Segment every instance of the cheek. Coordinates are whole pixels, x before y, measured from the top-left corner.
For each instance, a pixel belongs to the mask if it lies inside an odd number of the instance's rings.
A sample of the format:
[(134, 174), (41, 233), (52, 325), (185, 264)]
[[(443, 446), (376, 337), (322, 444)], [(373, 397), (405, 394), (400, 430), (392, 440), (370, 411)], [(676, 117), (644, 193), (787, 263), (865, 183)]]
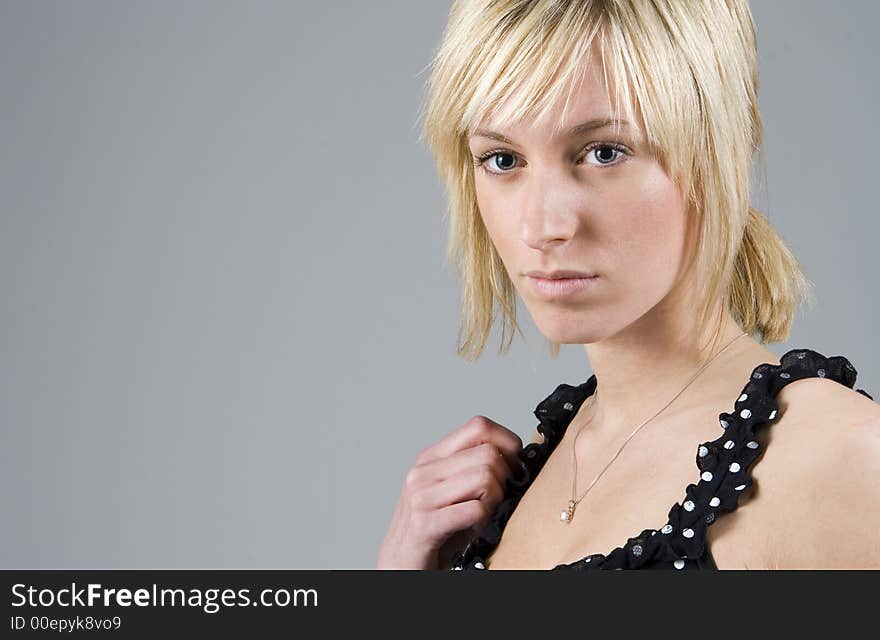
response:
[(502, 199), (482, 192), (478, 188), (476, 192), (480, 218), (481, 218), (493, 244), (505, 263), (508, 253), (514, 245), (518, 236), (515, 225), (516, 221), (514, 216), (504, 215), (505, 211), (510, 211), (509, 207), (504, 204)]
[(684, 202), (678, 189), (660, 170), (658, 175), (652, 175), (639, 183), (641, 188), (632, 190), (627, 198), (620, 202), (620, 214), (614, 233), (617, 240), (619, 266), (624, 274), (650, 280), (667, 280), (677, 273), (684, 257), (684, 247), (686, 232), (686, 214)]

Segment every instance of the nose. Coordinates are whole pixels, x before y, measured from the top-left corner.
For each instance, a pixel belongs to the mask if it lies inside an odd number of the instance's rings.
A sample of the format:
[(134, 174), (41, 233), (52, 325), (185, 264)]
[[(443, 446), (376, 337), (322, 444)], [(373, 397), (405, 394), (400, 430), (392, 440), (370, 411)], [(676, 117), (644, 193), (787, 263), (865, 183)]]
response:
[(579, 222), (574, 201), (574, 191), (569, 192), (563, 182), (564, 178), (547, 171), (542, 172), (533, 170), (525, 185), (520, 217), (520, 233), (522, 241), (528, 246), (537, 250), (545, 250), (554, 244), (565, 244), (575, 235)]

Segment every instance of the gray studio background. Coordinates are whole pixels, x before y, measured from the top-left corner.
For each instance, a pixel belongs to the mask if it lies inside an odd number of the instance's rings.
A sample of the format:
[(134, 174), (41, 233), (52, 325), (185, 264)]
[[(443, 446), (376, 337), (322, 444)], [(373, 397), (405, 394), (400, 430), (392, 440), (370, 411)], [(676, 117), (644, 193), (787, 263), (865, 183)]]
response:
[[(417, 452), (477, 414), (488, 415), (528, 439), (536, 423), (532, 410), (559, 382), (580, 383), (591, 374), (582, 348), (568, 345), (554, 362), (522, 305), (519, 314), (529, 342), (518, 340), (508, 357), (497, 356), (500, 330), (475, 365), (455, 357), (460, 295), (452, 271), (444, 267), (444, 198), (428, 153), (417, 138), (427, 66), (441, 36), (450, 2), (86, 1), (1, 1), (0, 6), (0, 457), (0, 566), (7, 568), (372, 568), (405, 474)], [(753, 200), (779, 229), (815, 282), (818, 305), (798, 318), (790, 341), (769, 346), (776, 354), (801, 345), (850, 358), (860, 373), (857, 386), (880, 394), (877, 282), (878, 258), (877, 125), (877, 3), (754, 0), (762, 71), (761, 106), (766, 129), (767, 185)]]

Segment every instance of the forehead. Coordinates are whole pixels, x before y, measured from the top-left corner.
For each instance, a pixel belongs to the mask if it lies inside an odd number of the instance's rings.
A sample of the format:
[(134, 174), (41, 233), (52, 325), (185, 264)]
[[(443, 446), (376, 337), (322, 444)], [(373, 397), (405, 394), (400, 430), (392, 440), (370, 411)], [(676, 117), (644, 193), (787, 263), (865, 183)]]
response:
[[(475, 125), (468, 129), (468, 137), (482, 136), (509, 142), (508, 137), (538, 129), (550, 138), (575, 136), (606, 126), (625, 128), (633, 126), (615, 103), (615, 86), (610, 71), (604, 68), (601, 56), (594, 44), (589, 55), (582, 56), (573, 66), (563, 65), (547, 84), (543, 92), (537, 91), (531, 74), (526, 75), (515, 90), (501, 100), (487, 113), (482, 114)], [(563, 79), (558, 74), (568, 67), (568, 77)], [(538, 103), (544, 103), (540, 109), (534, 109)]]

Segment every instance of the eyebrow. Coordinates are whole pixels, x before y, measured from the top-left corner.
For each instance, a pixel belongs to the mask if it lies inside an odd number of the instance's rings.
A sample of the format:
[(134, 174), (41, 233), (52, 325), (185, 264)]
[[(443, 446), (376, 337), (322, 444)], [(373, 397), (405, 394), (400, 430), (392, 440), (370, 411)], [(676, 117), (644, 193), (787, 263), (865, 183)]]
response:
[[(564, 135), (572, 137), (591, 131), (599, 129), (616, 124), (623, 126), (630, 125), (627, 121), (614, 118), (603, 117), (599, 118), (595, 118), (569, 128)], [(500, 141), (509, 144), (515, 144), (512, 140), (500, 133), (489, 130), (481, 129), (477, 129), (472, 132), (471, 137), (483, 137)]]

